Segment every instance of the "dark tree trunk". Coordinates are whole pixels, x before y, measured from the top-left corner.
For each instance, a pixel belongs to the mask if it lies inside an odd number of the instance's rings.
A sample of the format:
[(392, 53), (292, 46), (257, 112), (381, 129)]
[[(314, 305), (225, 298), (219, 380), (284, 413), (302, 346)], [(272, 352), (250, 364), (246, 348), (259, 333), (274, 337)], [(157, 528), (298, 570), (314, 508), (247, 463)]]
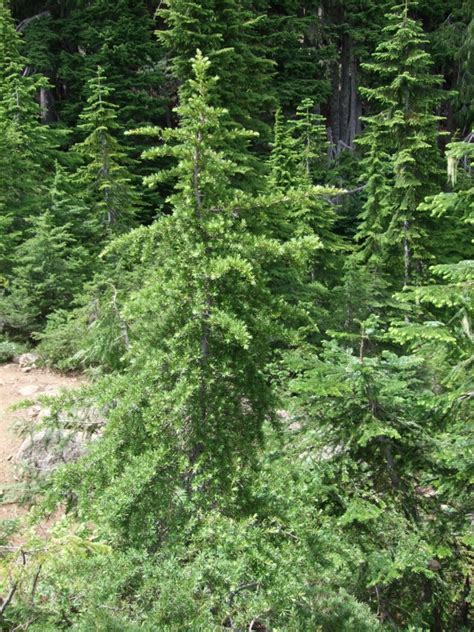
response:
[(340, 139), (344, 145), (348, 145), (348, 130), (351, 94), (351, 78), (350, 74), (351, 66), (351, 51), (352, 45), (350, 36), (347, 33), (342, 36), (341, 48), (340, 67), (341, 67), (340, 74)]
[(337, 153), (338, 144), (341, 136), (340, 123), (340, 90), (339, 92), (340, 84), (340, 71), (339, 62), (333, 64), (331, 82), (332, 85), (330, 103), (329, 126), (331, 144), (332, 144)]
[(359, 101), (360, 101), (357, 89), (358, 87), (358, 74), (357, 61), (354, 55), (354, 52), (352, 48), (351, 53), (350, 76), (350, 102), (348, 126), (348, 130), (346, 142), (350, 148), (354, 148), (355, 139), (359, 131), (360, 122), (359, 117), (360, 105)]

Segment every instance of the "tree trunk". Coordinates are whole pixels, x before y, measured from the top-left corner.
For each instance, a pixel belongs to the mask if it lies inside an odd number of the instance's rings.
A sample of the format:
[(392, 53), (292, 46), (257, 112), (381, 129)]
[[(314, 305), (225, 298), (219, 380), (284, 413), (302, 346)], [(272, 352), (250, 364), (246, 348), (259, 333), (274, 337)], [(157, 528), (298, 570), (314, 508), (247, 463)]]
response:
[(351, 52), (352, 44), (350, 36), (347, 34), (342, 35), (340, 65), (341, 69), (340, 74), (340, 136), (339, 140), (343, 142), (345, 146), (349, 146), (348, 139), (349, 116), (351, 96), (351, 78), (350, 74), (351, 66)]
[(330, 133), (330, 137), (333, 150), (333, 153), (337, 153), (337, 149), (340, 138), (340, 90), (340, 69), (339, 62), (335, 62), (332, 67), (332, 76), (331, 81), (332, 85), (330, 103), (329, 127)]
[(346, 142), (349, 147), (353, 148), (360, 124), (359, 117), (359, 111), (360, 107), (359, 100), (359, 96), (357, 90), (358, 84), (357, 61), (354, 55), (353, 49), (351, 46), (350, 80), (350, 101), (348, 125), (347, 136)]
[(49, 88), (45, 87), (41, 87), (39, 96), (40, 102), (41, 122), (44, 124), (50, 124), (57, 120), (56, 117), (54, 105), (54, 98), (52, 92)]

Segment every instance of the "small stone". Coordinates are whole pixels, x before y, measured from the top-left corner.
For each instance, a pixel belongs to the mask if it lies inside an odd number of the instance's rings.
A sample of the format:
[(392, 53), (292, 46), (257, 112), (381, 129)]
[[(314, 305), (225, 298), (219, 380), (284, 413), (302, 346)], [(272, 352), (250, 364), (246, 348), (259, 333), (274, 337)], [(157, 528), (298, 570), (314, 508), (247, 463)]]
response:
[(31, 417), (32, 419), (36, 418), (40, 414), (41, 408), (40, 406), (36, 405), (27, 409), (26, 412), (27, 416)]
[(301, 429), (302, 427), (301, 423), (297, 422), (293, 422), (287, 427), (292, 431), (296, 431)]
[(437, 492), (430, 486), (419, 486), (415, 487), (415, 493), (419, 495), (424, 497), (429, 498), (433, 497), (437, 495)]
[(428, 566), (430, 570), (434, 571), (438, 571), (441, 569), (441, 565), (439, 561), (433, 558), (428, 562)]
[(43, 421), (51, 416), (52, 411), (50, 407), (43, 407), (45, 408), (41, 408), (38, 414), (38, 421), (42, 422)]

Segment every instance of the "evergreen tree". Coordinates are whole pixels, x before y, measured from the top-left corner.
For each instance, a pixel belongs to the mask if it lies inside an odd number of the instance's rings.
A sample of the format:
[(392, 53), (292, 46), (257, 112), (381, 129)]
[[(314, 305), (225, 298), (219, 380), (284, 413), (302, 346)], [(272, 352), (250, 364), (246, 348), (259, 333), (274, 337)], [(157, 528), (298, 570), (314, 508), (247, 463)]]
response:
[[(394, 8), (387, 18), (388, 24), (384, 30), (384, 40), (377, 48), (370, 63), (364, 66), (377, 77), (378, 86), (360, 90), (378, 109), (378, 113), (366, 118), (367, 130), (365, 141), (370, 151), (364, 175), (369, 183), (369, 196), (361, 216), (362, 222), (357, 235), (364, 245), (372, 244), (372, 248), (366, 248), (366, 258), (378, 258), (383, 269), (391, 270), (394, 278), (406, 285), (414, 282), (421, 275), (428, 256), (428, 237), (425, 216), (418, 211), (419, 205), (440, 181), (439, 156), (437, 146), (437, 127), (440, 117), (434, 114), (434, 109), (445, 97), (440, 88), (443, 79), (432, 74), (432, 64), (429, 54), (424, 50), (427, 41), (420, 25), (408, 16), (409, 3)], [(380, 169), (380, 161), (386, 162), (386, 156), (390, 157), (388, 167)], [(381, 256), (372, 251), (374, 245), (377, 250), (384, 249)], [(380, 181), (383, 174), (385, 182)]]
[[(16, 630), (202, 630), (365, 632), (381, 630), (469, 630), (472, 463), (473, 267), (470, 228), (473, 222), (471, 103), (472, 2), (449, 0), (211, 0), (66, 0), (0, 0), (0, 361), (10, 361), (24, 338), (50, 367), (88, 372), (88, 385), (50, 401), (34, 428), (31, 450), (39, 438), (72, 462), (50, 474), (43, 471), (26, 490), (46, 511), (65, 507), (45, 542), (28, 527), (9, 542), (15, 522), (0, 523), (0, 628)], [(56, 151), (64, 124), (70, 125), (68, 153)], [(448, 182), (439, 167), (444, 150), (448, 159)], [(452, 133), (457, 124), (461, 130), (445, 143), (440, 127)], [(210, 58), (220, 79), (209, 76)], [(135, 186), (143, 175), (146, 192)], [(277, 102), (273, 141), (270, 130)]]
[(284, 261), (281, 266), (276, 262), (272, 271), (276, 285), (280, 292), (286, 292), (289, 301), (301, 304), (304, 295), (305, 314), (312, 314), (310, 329), (316, 329), (315, 321), (323, 317), (326, 305), (325, 300), (328, 290), (335, 279), (342, 242), (335, 230), (336, 216), (334, 200), (340, 191), (328, 186), (321, 186), (325, 178), (323, 166), (327, 161), (327, 139), (326, 130), (321, 117), (313, 112), (314, 103), (306, 98), (297, 109), (294, 119), (284, 120), (281, 111), (277, 111), (274, 130), (274, 141), (269, 161), (268, 187), (271, 192), (279, 191), (284, 199), (268, 211), (268, 231), (281, 239), (290, 239), (295, 236), (310, 235), (316, 236), (320, 243), (320, 248), (313, 253), (309, 266), (299, 283), (286, 271)]
[(269, 59), (258, 30), (259, 15), (255, 11), (252, 3), (247, 0), (240, 2), (233, 0), (211, 0), (205, 3), (198, 3), (188, 0), (167, 0), (160, 5), (157, 16), (164, 21), (166, 27), (158, 32), (160, 39), (170, 55), (171, 71), (181, 84), (191, 77), (191, 59), (198, 48), (214, 62), (219, 69), (219, 83), (215, 88), (219, 104), (228, 110), (232, 121), (260, 133), (262, 142), (268, 138), (269, 111), (274, 103), (270, 80), (273, 66)]
[(381, 335), (375, 318), (371, 317), (364, 325), (359, 347), (355, 354), (331, 340), (317, 355), (298, 352), (290, 359), (291, 380), (288, 387), (297, 403), (301, 428), (298, 447), (313, 464), (314, 474), (322, 477), (319, 497), (315, 496), (315, 510), (323, 525), (329, 521), (343, 548), (347, 542), (355, 545), (350, 557), (361, 560), (354, 570), (354, 591), (377, 612), (381, 623), (389, 621), (400, 629), (427, 625), (438, 630), (455, 627), (457, 618), (455, 602), (461, 598), (466, 567), (463, 557), (463, 536), (453, 537), (463, 519), (463, 509), (456, 496), (439, 484), (445, 466), (439, 459), (437, 435), (443, 425), (443, 412), (435, 407), (436, 395), (429, 387), (430, 371), (420, 355), (398, 355), (392, 352), (375, 353), (371, 341)]
[(54, 148), (58, 141), (58, 137), (52, 133), (50, 129), (40, 124), (40, 111), (36, 98), (36, 93), (45, 83), (43, 78), (24, 73), (25, 61), (21, 53), (21, 41), (8, 11), (2, 3), (0, 7), (0, 204), (2, 235), (2, 257), (0, 261), (0, 277), (4, 277), (3, 284), (8, 283), (7, 278), (11, 270), (11, 254), (21, 240), (26, 227), (27, 218), (38, 211), (46, 195), (48, 182), (48, 172), (52, 165), (54, 154)]
[(81, 187), (93, 218), (97, 224), (97, 230), (104, 229), (110, 234), (124, 231), (133, 224), (134, 216), (139, 206), (139, 200), (133, 184), (133, 178), (126, 165), (129, 160), (125, 149), (120, 142), (121, 128), (117, 121), (116, 108), (109, 100), (111, 90), (108, 86), (103, 70), (99, 67), (95, 77), (89, 81), (89, 98), (80, 119), (79, 129), (87, 137), (73, 148), (83, 159), (84, 163), (78, 170), (76, 176), (77, 185)]
[[(193, 64), (195, 77), (182, 92), (187, 95), (177, 110), (180, 128), (158, 131), (163, 143), (146, 153), (150, 156), (171, 156), (176, 165), (147, 179), (149, 186), (170, 178), (176, 182), (169, 201), (173, 214), (160, 218), (147, 232), (158, 235), (150, 266), (141, 270), (141, 287), (132, 293), (122, 310), (129, 327), (128, 368), (110, 388), (121, 395), (99, 450), (108, 454), (97, 472), (95, 456), (91, 456), (90, 467), (84, 462), (81, 477), (88, 488), (86, 496), (79, 491), (81, 511), (94, 514), (99, 505), (115, 503), (114, 515), (102, 514), (110, 526), (128, 542), (153, 547), (163, 535), (194, 511), (214, 503), (243, 502), (239, 495), (262, 436), (262, 423), (274, 413), (274, 396), (265, 372), (275, 338), (286, 335), (278, 320), (284, 309), (281, 296), (273, 296), (268, 285), (269, 266), (279, 258), (302, 258), (304, 249), (313, 250), (316, 239), (295, 239), (285, 243), (249, 232), (247, 218), (263, 212), (272, 199), (261, 198), (255, 209), (255, 200), (236, 188), (233, 179), (240, 165), (220, 151), (224, 134), (249, 138), (253, 135), (224, 125), (225, 111), (209, 102), (215, 80), (208, 77), (209, 61), (199, 52)], [(131, 422), (135, 429), (124, 444), (123, 437)], [(144, 129), (146, 135), (157, 130)]]
[(323, 18), (320, 0), (304, 0), (297, 2), (293, 0), (283, 0), (277, 1), (259, 0), (255, 5), (257, 10), (265, 17), (258, 26), (263, 40), (268, 50), (267, 56), (276, 64), (273, 79), (274, 89), (285, 114), (293, 114), (304, 99), (309, 99), (320, 106), (328, 99), (330, 89), (329, 72), (334, 53), (333, 47), (329, 40), (329, 29)]
[(275, 136), (270, 161), (270, 168), (272, 180), (276, 185), (282, 188), (301, 185), (321, 184), (325, 183), (325, 167), (327, 167), (327, 155), (328, 143), (325, 125), (323, 117), (314, 113), (314, 101), (305, 98), (297, 108), (295, 118), (284, 121), (281, 110), (277, 110), (274, 131)]
[[(155, 123), (161, 120), (166, 99), (163, 77), (160, 68), (160, 50), (154, 37), (154, 23), (146, 2), (133, 0), (117, 0), (112, 4), (106, 0), (97, 0), (90, 2), (76, 0), (59, 8), (51, 7), (54, 27), (62, 44), (57, 61), (57, 89), (59, 98), (57, 108), (61, 119), (71, 126), (76, 124), (83, 104), (91, 94), (87, 83), (98, 67), (102, 67), (113, 95), (113, 102), (117, 107), (118, 120), (125, 130), (146, 122)], [(30, 28), (43, 29), (47, 24), (36, 21)]]
[[(457, 224), (468, 226), (474, 224), (474, 189), (471, 170), (474, 159), (474, 145), (471, 141), (451, 142), (447, 147), (448, 171), (453, 189), (428, 199), (423, 207), (437, 218), (447, 217), (457, 245), (457, 258), (447, 263), (430, 266), (431, 277), (428, 284), (400, 293), (399, 299), (411, 305), (418, 315), (418, 321), (413, 323), (393, 322), (390, 333), (396, 341), (409, 346), (431, 363), (441, 388), (435, 406), (442, 410), (446, 420), (439, 453), (439, 458), (455, 471), (446, 487), (455, 493), (466, 512), (466, 490), (458, 485), (469, 477), (467, 461), (462, 458), (462, 449), (456, 454), (458, 447), (469, 443), (471, 434), (468, 421), (472, 413), (472, 363), (474, 358), (473, 313), (474, 262), (471, 256), (473, 242), (466, 244), (470, 231), (453, 232)], [(459, 163), (464, 163), (467, 169), (460, 168)]]
[[(84, 238), (84, 232), (87, 228), (83, 223), (84, 207), (74, 203), (64, 189), (65, 177), (62, 169), (58, 164), (55, 180), (47, 199), (47, 208), (40, 214), (27, 218), (24, 240), (17, 246), (13, 258), (12, 280), (5, 295), (0, 299), (0, 313), (5, 327), (18, 333), (30, 334), (44, 326), (47, 316), (56, 310), (70, 306), (84, 283), (90, 259), (85, 248), (78, 237)], [(86, 237), (91, 238), (91, 232)]]

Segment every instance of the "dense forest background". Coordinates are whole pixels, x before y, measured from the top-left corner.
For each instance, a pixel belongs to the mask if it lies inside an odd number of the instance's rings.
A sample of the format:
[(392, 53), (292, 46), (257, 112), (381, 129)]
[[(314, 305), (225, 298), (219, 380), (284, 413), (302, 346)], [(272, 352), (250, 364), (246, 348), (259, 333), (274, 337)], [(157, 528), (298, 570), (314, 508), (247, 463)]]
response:
[[(468, 630), (472, 569), (472, 490), (473, 308), (474, 6), (469, 0), (206, 0), (62, 0), (0, 1), (0, 360), (8, 360), (24, 348), (34, 349), (45, 366), (87, 375), (86, 388), (50, 402), (43, 430), (63, 443), (82, 435), (85, 454), (47, 473), (30, 467), (27, 476), (32, 521), (57, 516), (48, 542), (10, 520), (0, 527), (0, 629), (38, 631), (273, 631)], [(19, 528), (27, 544), (15, 547)]]

